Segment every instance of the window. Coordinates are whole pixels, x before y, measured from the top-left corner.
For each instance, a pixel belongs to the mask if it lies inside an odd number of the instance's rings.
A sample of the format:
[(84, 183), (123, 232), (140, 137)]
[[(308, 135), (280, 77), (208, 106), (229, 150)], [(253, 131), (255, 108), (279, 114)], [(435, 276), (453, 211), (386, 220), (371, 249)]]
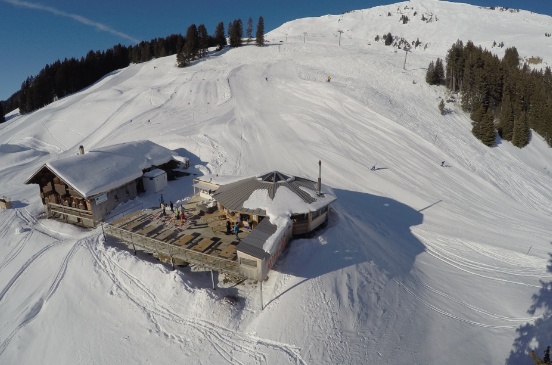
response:
[(306, 214), (294, 214), (296, 215), (292, 215), (291, 218), (294, 223), (305, 222), (309, 221), (308, 220), (308, 215)]
[(257, 262), (258, 261), (249, 259), (243, 258), (240, 259), (240, 264), (243, 265), (257, 268)]

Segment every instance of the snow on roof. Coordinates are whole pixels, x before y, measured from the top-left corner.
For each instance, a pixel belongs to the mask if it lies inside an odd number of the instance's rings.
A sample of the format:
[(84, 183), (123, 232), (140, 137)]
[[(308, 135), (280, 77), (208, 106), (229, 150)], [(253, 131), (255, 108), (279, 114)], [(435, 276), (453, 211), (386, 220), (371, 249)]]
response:
[[(254, 214), (280, 216), (287, 216), (315, 211), (337, 199), (330, 188), (323, 185), (320, 196), (317, 191), (317, 183), (311, 180), (277, 172), (272, 172), (257, 177), (247, 178), (221, 186), (213, 196), (219, 202), (229, 209)], [(285, 188), (290, 194), (278, 195), (278, 191)]]
[(321, 194), (318, 194), (316, 182), (275, 171), (250, 178), (246, 178), (220, 187), (213, 197), (228, 209), (268, 216), (271, 224), (275, 227), (265, 239), (261, 240), (247, 241), (250, 246), (255, 246), (269, 253), (273, 251), (276, 240), (282, 230), (290, 225), (290, 216), (315, 211), (335, 201), (336, 197), (330, 187), (322, 185)]
[(83, 155), (78, 155), (66, 157), (47, 163), (47, 167), (86, 198), (112, 190), (142, 176), (144, 169), (166, 163), (173, 159), (173, 152), (168, 149), (147, 140), (138, 141), (118, 144), (89, 151)]
[(225, 185), (245, 179), (243, 175), (226, 175), (212, 174), (208, 174), (206, 175), (197, 177), (196, 179), (202, 181), (219, 185)]
[(151, 178), (156, 177), (167, 173), (164, 170), (160, 169), (154, 169), (144, 173), (143, 176), (146, 177)]

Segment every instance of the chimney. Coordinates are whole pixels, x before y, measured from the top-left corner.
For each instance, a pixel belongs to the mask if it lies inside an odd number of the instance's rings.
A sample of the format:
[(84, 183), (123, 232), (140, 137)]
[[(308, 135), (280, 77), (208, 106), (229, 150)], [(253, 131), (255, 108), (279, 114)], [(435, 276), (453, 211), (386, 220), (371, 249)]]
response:
[(83, 145), (80, 145), (79, 149), (79, 153), (80, 155), (84, 155), (84, 149)]
[(318, 194), (320, 197), (321, 193), (321, 162), (319, 159), (319, 169), (318, 186)]

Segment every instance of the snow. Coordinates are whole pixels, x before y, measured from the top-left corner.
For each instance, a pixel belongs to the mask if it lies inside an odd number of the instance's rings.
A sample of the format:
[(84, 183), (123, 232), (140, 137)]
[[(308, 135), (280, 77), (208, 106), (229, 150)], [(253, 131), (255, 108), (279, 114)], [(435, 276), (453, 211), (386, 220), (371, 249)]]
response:
[[(164, 164), (173, 158), (173, 153), (168, 149), (146, 140), (124, 143), (92, 150), (82, 155), (66, 156), (46, 164), (52, 171), (86, 198), (112, 190), (143, 176), (143, 170), (152, 166)], [(162, 170), (155, 170), (157, 174), (150, 176), (156, 176), (163, 172)]]
[[(552, 151), (536, 133), (529, 145), (521, 150), (502, 140), (490, 150), (472, 137), (469, 118), (455, 103), (446, 103), (451, 113), (442, 117), (437, 107), (447, 90), (425, 84), (425, 70), (430, 61), (442, 57), (456, 39), (472, 40), (501, 55), (506, 47), (516, 46), (521, 57), (542, 56), (544, 67), (552, 61), (552, 48), (545, 46), (552, 19), (543, 15), (487, 9), (441, 1), (418, 0), (333, 16), (299, 19), (267, 34), (267, 47), (246, 46), (213, 54), (188, 68), (176, 68), (173, 56), (117, 70), (87, 89), (57, 101), (29, 115), (12, 114), (0, 127), (0, 194), (10, 199), (15, 209), (0, 210), (0, 362), (8, 364), (63, 363), (95, 364), (99, 363), (310, 364), (533, 364), (526, 352), (535, 348), (539, 354), (552, 343), (550, 231), (552, 224)], [(190, 159), (189, 176), (182, 176), (162, 191), (166, 199), (181, 204), (193, 193), (192, 180), (207, 174), (249, 177), (265, 171), (282, 171), (316, 180), (321, 159), (323, 181), (337, 196), (327, 227), (309, 238), (293, 239), (263, 283), (263, 311), (257, 283), (227, 284), (217, 275), (219, 287), (212, 291), (210, 272), (192, 266), (175, 270), (140, 252), (137, 257), (98, 229), (91, 231), (44, 219), (37, 188), (23, 182), (42, 166), (76, 154), (79, 144), (90, 150), (140, 140), (149, 140)], [(374, 41), (375, 36), (389, 32), (430, 46), (410, 52), (404, 69), (404, 53)], [(146, 194), (123, 206), (114, 214), (157, 205), (158, 195)], [(436, 14), (439, 21), (421, 22), (420, 13)], [(409, 24), (399, 23), (400, 11), (409, 14)], [(494, 40), (505, 43), (505, 48), (490, 48)], [(233, 306), (224, 297), (238, 298)], [(338, 46), (339, 29), (345, 30)], [(376, 162), (379, 170), (369, 171)], [(450, 167), (439, 166), (444, 159)]]

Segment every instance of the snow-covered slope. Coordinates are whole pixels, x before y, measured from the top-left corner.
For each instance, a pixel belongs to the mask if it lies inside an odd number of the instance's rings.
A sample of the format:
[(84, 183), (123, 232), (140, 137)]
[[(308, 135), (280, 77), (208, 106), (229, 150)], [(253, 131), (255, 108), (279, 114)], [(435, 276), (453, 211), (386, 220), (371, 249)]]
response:
[[(453, 112), (442, 117), (437, 107), (446, 90), (425, 84), (425, 66), (436, 57), (444, 57), (448, 47), (458, 38), (486, 45), (498, 42), (517, 47), (522, 57), (538, 56), (551, 61), (544, 29), (552, 28), (552, 18), (530, 13), (482, 9), (460, 4), (418, 0), (336, 16), (296, 20), (267, 34), (268, 47), (247, 46), (223, 51), (184, 69), (176, 68), (173, 56), (115, 71), (91, 87), (26, 116), (12, 116), (0, 128), (0, 192), (14, 201), (15, 209), (0, 212), (0, 359), (2, 363), (168, 363), (183, 362), (211, 364), (531, 364), (525, 352), (529, 346), (541, 350), (551, 343), (550, 231), (552, 224), (552, 152), (535, 133), (530, 145), (521, 150), (504, 142), (489, 150), (470, 134), (470, 120), (452, 102), (446, 105)], [(248, 175), (274, 170), (316, 179), (320, 159), (324, 183), (333, 187), (337, 197), (328, 227), (312, 238), (294, 240), (263, 284), (264, 312), (257, 283), (225, 284), (213, 292), (209, 272), (187, 268), (175, 271), (145, 255), (134, 256), (110, 238), (106, 244), (100, 230), (88, 231), (42, 219), (37, 187), (22, 184), (42, 164), (76, 152), (80, 144), (87, 150), (146, 138), (190, 158), (193, 174)], [(404, 53), (373, 39), (387, 32), (430, 45), (410, 52), (404, 69)], [(163, 196), (176, 202), (192, 194), (191, 176), (170, 183)], [(157, 196), (146, 195), (121, 207), (120, 211), (155, 205)], [(414, 14), (407, 24), (400, 23), (398, 10)], [(421, 13), (433, 14), (438, 20), (422, 24)], [(228, 295), (241, 298), (234, 306), (221, 299)], [(337, 27), (344, 31), (339, 47)]]

